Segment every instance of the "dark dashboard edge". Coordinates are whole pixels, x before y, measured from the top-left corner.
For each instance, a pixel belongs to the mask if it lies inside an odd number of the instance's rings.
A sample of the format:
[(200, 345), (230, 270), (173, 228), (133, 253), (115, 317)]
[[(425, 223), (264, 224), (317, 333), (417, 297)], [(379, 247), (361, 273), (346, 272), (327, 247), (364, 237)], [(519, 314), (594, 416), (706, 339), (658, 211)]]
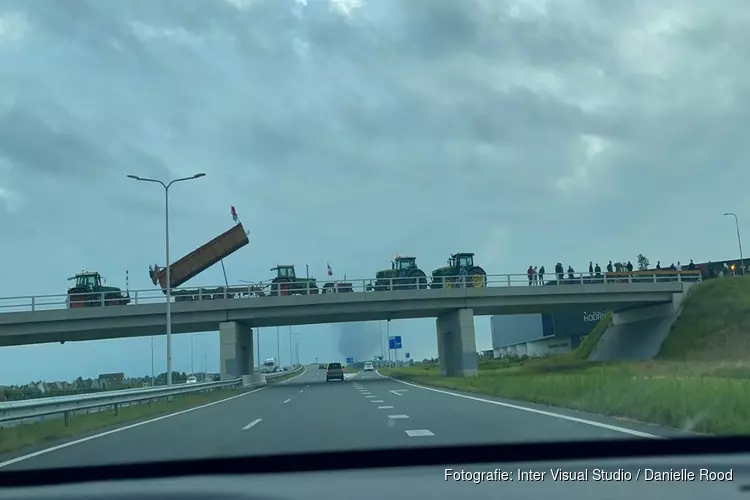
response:
[(382, 468), (394, 468), (487, 463), (577, 460), (746, 453), (750, 451), (750, 436), (731, 437), (696, 437), (665, 439), (625, 439), (565, 442), (496, 444), (459, 446), (423, 446), (406, 448), (238, 457), (197, 459), (129, 464), (100, 465), (89, 467), (73, 467), (7, 471), (0, 472), (0, 487), (36, 486), (127, 479), (149, 479), (192, 476), (247, 474), (265, 474)]

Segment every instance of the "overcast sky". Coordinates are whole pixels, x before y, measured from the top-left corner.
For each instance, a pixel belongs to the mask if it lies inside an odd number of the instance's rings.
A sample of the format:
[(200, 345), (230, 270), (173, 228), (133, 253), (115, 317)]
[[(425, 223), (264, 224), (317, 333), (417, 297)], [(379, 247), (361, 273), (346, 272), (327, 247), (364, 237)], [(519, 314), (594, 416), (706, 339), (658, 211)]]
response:
[[(747, 1), (612, 0), (509, 1), (503, 0), (98, 0), (0, 0), (0, 243), (2, 296), (65, 293), (68, 277), (82, 269), (101, 271), (111, 285), (123, 286), (128, 269), (131, 289), (152, 289), (147, 266), (164, 263), (163, 191), (157, 186), (126, 179), (128, 173), (165, 179), (205, 172), (207, 177), (174, 187), (171, 197), (171, 249), (176, 259), (232, 226), (229, 205), (234, 203), (252, 242), (225, 261), (230, 281), (268, 279), (275, 263), (293, 263), (322, 280), (329, 261), (336, 276), (370, 277), (397, 253), (414, 255), (427, 272), (443, 264), (453, 250), (473, 251), (488, 273), (523, 272), (530, 263), (551, 269), (558, 260), (581, 271), (591, 260), (632, 259), (640, 252), (663, 263), (731, 259), (738, 253), (734, 222), (721, 214), (732, 210), (750, 224), (750, 203), (741, 186), (748, 184), (747, 121), (750, 101), (748, 69), (750, 6)], [(114, 370), (136, 375), (151, 373), (150, 339), (0, 348), (0, 383), (75, 378)], [(356, 325), (299, 327), (303, 361), (345, 357), (339, 336), (362, 334)], [(391, 324), (415, 357), (435, 356), (434, 319)], [(218, 334), (206, 332), (194, 341), (196, 371), (206, 353), (210, 370), (218, 370)], [(190, 371), (190, 338), (180, 335), (175, 344), (175, 369)], [(275, 328), (261, 331), (261, 357), (276, 355)], [(219, 265), (189, 283), (215, 286), (224, 282)], [(479, 348), (490, 348), (489, 321), (476, 319)], [(164, 338), (156, 340), (156, 371), (164, 370)], [(282, 361), (288, 360), (288, 334), (282, 334)], [(377, 337), (365, 349), (379, 352)]]

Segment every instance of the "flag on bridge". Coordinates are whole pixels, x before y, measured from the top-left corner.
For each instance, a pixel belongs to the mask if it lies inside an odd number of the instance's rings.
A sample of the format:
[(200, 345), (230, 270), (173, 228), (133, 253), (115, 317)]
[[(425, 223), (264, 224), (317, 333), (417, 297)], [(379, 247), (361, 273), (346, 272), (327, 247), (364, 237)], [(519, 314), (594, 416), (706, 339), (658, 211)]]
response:
[(233, 219), (236, 224), (239, 220), (235, 207), (232, 204), (231, 209), (231, 214)]
[(333, 272), (332, 274), (332, 270), (329, 263), (328, 265), (327, 263), (327, 272), (328, 276), (332, 276)]

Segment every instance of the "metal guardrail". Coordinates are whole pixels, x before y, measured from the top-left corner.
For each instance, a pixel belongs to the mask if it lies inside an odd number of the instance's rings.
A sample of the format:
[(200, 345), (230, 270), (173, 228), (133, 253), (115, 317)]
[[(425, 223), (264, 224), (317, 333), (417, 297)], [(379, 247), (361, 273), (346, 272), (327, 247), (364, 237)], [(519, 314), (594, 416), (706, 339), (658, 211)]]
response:
[[(477, 276), (445, 276), (438, 280), (426, 276), (398, 278), (374, 278), (331, 281), (328, 287), (313, 282), (291, 283), (282, 286), (267, 282), (246, 285), (191, 288), (176, 288), (171, 291), (173, 302), (204, 300), (228, 300), (253, 297), (261, 300), (266, 297), (292, 295), (311, 295), (331, 293), (387, 293), (394, 290), (401, 291), (424, 289), (479, 288), (490, 287), (553, 286), (573, 284), (616, 283), (639, 283), (677, 281), (689, 281), (694, 282), (702, 280), (700, 271), (652, 271), (591, 274), (587, 272), (562, 273), (559, 277), (554, 273), (548, 273), (530, 281), (528, 274), (508, 274)], [(67, 294), (49, 295), (24, 296), (0, 298), (0, 312), (24, 312), (69, 308), (70, 298)], [(164, 291), (158, 289), (128, 290), (129, 305), (165, 303), (166, 298)], [(122, 298), (107, 297), (105, 293), (87, 295), (88, 307), (128, 307), (122, 304)]]
[[(86, 410), (99, 409), (105, 407), (113, 407), (116, 416), (121, 406), (150, 401), (166, 397), (190, 394), (219, 389), (239, 387), (242, 383), (242, 378), (230, 380), (156, 387), (125, 389), (80, 395), (74, 395), (31, 399), (7, 402), (0, 402), (0, 424), (19, 420), (34, 419), (51, 415), (64, 414), (66, 427), (73, 413)], [(270, 374), (264, 374), (266, 379), (297, 373), (301, 370), (302, 366), (298, 366), (289, 371)]]

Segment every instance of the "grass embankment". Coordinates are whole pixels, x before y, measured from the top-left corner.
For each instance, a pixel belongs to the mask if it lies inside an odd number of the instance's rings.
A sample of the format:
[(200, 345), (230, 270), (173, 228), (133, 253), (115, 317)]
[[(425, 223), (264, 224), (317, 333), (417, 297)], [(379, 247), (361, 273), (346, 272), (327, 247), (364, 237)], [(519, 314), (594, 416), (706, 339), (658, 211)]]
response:
[(357, 373), (361, 370), (357, 369), (359, 368), (346, 366), (344, 368), (344, 373), (348, 373), (353, 374)]
[(125, 423), (132, 423), (137, 421), (162, 415), (216, 401), (246, 392), (248, 390), (226, 390), (174, 397), (171, 402), (161, 399), (148, 404), (141, 404), (120, 408), (118, 416), (111, 410), (106, 410), (94, 413), (82, 414), (77, 414), (72, 417), (69, 426), (65, 427), (64, 418), (49, 418), (48, 420), (21, 424), (10, 427), (0, 427), (0, 453), (15, 451), (28, 447), (44, 444), (52, 441), (75, 436)]
[(293, 371), (279, 376), (266, 379), (267, 383), (274, 384), (282, 382), (290, 379), (295, 377), (299, 375), (303, 372), (303, 367), (298, 370)]
[(384, 374), (428, 385), (515, 399), (628, 418), (706, 434), (750, 434), (750, 277), (714, 279), (695, 286), (686, 300), (683, 312), (674, 325), (657, 358), (646, 362), (593, 363), (586, 360), (611, 320), (610, 316), (605, 317), (577, 350), (568, 355), (539, 359), (502, 359), (481, 361), (479, 376), (472, 378), (441, 378), (437, 366), (416, 366), (404, 369), (381, 370)]

